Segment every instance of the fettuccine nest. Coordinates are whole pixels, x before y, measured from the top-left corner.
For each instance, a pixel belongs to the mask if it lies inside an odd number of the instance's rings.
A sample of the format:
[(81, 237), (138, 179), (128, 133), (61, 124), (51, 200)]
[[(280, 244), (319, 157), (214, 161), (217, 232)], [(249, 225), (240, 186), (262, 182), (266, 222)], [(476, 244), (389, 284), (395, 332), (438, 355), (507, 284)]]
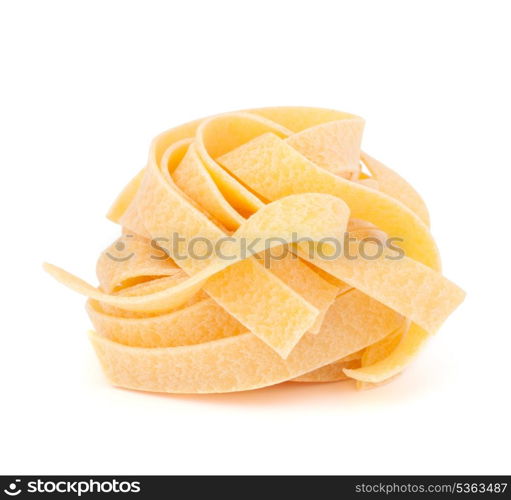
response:
[[(46, 270), (65, 285), (88, 297), (87, 309), (96, 330), (89, 335), (107, 377), (117, 386), (141, 390), (176, 393), (212, 393), (254, 389), (287, 381), (322, 382), (354, 378), (361, 387), (384, 381), (400, 373), (463, 298), (465, 293), (441, 275), (437, 248), (430, 233), (427, 208), (415, 190), (392, 170), (360, 151), (364, 120), (351, 114), (324, 109), (280, 107), (229, 113), (200, 120), (166, 131), (153, 141), (147, 165), (124, 189), (109, 212), (109, 218), (122, 226), (122, 237), (102, 253), (97, 264), (98, 289), (61, 269), (46, 263)], [(188, 252), (190, 241), (202, 241), (202, 250), (220, 246), (223, 251), (199, 254)], [(240, 242), (250, 243), (250, 254), (241, 253)], [(335, 242), (342, 242), (343, 252), (334, 255)], [(179, 245), (161, 243), (174, 241), (170, 236), (181, 238)]]

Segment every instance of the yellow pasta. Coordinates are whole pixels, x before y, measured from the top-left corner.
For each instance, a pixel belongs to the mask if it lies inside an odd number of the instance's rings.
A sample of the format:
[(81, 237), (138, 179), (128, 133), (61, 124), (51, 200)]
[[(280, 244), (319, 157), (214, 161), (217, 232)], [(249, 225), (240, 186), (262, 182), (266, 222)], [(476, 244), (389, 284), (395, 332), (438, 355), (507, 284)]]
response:
[(122, 227), (121, 236), (101, 254), (97, 262), (98, 288), (53, 265), (45, 263), (45, 268), (55, 279), (88, 298), (87, 310), (95, 329), (89, 336), (105, 373), (114, 385), (139, 390), (175, 393), (211, 393), (250, 390), (287, 381), (324, 382), (355, 379), (360, 389), (388, 380), (402, 371), (453, 310), (462, 302), (465, 293), (441, 275), (439, 254), (429, 229), (429, 215), (423, 200), (401, 176), (360, 150), (364, 120), (348, 113), (316, 108), (278, 107), (228, 113), (191, 122), (163, 133), (152, 142), (147, 165), (129, 182), (112, 206), (107, 216)]

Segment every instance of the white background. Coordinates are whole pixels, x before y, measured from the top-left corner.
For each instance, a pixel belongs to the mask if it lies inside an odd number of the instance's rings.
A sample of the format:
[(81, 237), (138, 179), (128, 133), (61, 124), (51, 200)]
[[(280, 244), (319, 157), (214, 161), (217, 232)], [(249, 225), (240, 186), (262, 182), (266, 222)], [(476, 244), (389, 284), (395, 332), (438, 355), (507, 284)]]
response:
[[(511, 331), (509, 323), (510, 78), (509, 59), (510, 36), (508, 1), (480, 1), (252, 1), (157, 2), (151, 1), (7, 1), (0, 6), (0, 151), (2, 302), (0, 358), (0, 473), (147, 473), (292, 473), (386, 474), (391, 473), (510, 473), (509, 400)], [(81, 297), (54, 283), (41, 269), (42, 260), (52, 261), (93, 282), (95, 261), (101, 249), (118, 236), (118, 229), (103, 216), (120, 189), (144, 164), (151, 137), (171, 126), (212, 113), (267, 105), (308, 105), (335, 108), (362, 115), (367, 121), (363, 148), (402, 174), (417, 187), (430, 206), (434, 233), (442, 253), (445, 274), (468, 292), (467, 300), (449, 319), (413, 366), (391, 384), (371, 391), (356, 392), (350, 384), (303, 385), (290, 384), (247, 393), (212, 396), (164, 396), (113, 389), (104, 378), (85, 333), (89, 326)]]

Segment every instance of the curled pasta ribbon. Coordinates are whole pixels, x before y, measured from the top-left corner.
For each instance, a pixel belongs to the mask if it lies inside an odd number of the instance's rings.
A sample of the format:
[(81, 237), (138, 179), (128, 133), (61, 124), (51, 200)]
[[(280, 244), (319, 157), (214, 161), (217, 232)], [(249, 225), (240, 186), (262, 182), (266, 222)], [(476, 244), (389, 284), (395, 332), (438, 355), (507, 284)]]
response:
[[(89, 336), (105, 372), (114, 385), (140, 390), (177, 393), (207, 393), (249, 390), (287, 381), (314, 382), (355, 379), (361, 388), (385, 381), (402, 371), (423, 345), (464, 298), (464, 292), (441, 275), (439, 255), (430, 231), (428, 211), (418, 193), (392, 170), (360, 151), (364, 121), (355, 115), (326, 109), (279, 107), (229, 113), (198, 120), (164, 132), (152, 142), (147, 166), (123, 189), (107, 216), (122, 227), (122, 237), (103, 252), (97, 263), (98, 288), (53, 265), (45, 264), (46, 270), (59, 281), (89, 298), (86, 307), (95, 329)], [(199, 255), (189, 251), (191, 242), (202, 242), (202, 249), (216, 249)], [(371, 256), (384, 248), (375, 259), (361, 254), (360, 241)], [(336, 241), (345, 243), (342, 253), (333, 254)], [(398, 248), (387, 245), (392, 237), (399, 242)], [(288, 249), (277, 258), (273, 251)], [(163, 249), (162, 241), (173, 243)], [(243, 252), (240, 243), (251, 249)]]

